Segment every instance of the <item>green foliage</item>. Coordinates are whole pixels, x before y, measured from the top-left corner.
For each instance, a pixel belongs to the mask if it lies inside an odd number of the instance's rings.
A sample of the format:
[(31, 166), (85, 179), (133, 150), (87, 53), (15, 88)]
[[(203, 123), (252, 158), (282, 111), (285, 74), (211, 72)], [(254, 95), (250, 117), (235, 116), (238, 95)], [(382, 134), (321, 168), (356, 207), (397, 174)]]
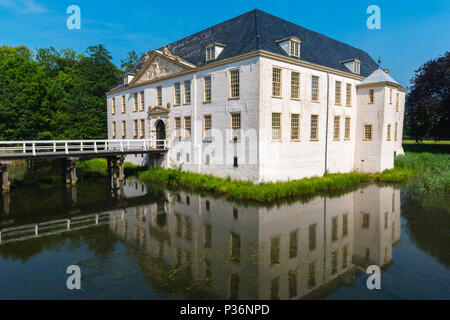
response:
[(406, 153), (405, 155), (396, 157), (395, 162), (396, 168), (412, 170), (421, 173), (415, 182), (422, 191), (445, 192), (450, 192), (450, 154), (417, 153)]
[(335, 191), (349, 188), (353, 185), (368, 182), (397, 182), (402, 181), (411, 177), (416, 173), (412, 170), (406, 169), (405, 170), (397, 169), (387, 170), (379, 174), (350, 173), (342, 174), (328, 174), (322, 177), (315, 177), (285, 182), (271, 182), (255, 184), (249, 181), (233, 180), (229, 178), (221, 178), (210, 175), (200, 174), (172, 169), (164, 169), (156, 167), (152, 167), (145, 171), (138, 174), (139, 178), (145, 182), (148, 181), (183, 187), (192, 190), (217, 194), (239, 200), (252, 200), (261, 202), (294, 197), (328, 191)]
[(450, 114), (450, 50), (441, 56), (431, 60), (422, 65), (415, 73), (414, 77), (411, 81), (410, 91), (407, 96), (406, 103), (405, 127), (409, 135), (419, 142), (426, 137), (428, 137), (438, 140), (449, 138)]
[(88, 48), (84, 54), (77, 54), (73, 49), (63, 49), (59, 51), (52, 47), (37, 50), (35, 55), (27, 48), (23, 46), (16, 47), (0, 46), (0, 140), (76, 139), (99, 139), (107, 137), (106, 106), (106, 98), (105, 93), (117, 83), (121, 76), (121, 72), (111, 61), (112, 57), (102, 44)]
[(136, 63), (139, 59), (139, 57), (135, 51), (133, 50), (129, 52), (128, 53), (126, 58), (121, 60), (121, 68), (123, 72), (126, 72), (133, 68)]

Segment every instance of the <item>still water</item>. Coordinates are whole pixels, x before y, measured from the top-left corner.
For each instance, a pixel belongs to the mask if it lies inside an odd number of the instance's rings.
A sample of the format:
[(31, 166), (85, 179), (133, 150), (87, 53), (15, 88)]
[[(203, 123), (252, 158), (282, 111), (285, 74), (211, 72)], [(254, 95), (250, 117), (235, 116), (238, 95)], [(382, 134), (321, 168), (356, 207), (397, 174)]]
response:
[[(101, 177), (72, 187), (60, 186), (22, 187), (2, 196), (0, 203), (0, 299), (284, 299), (450, 299), (449, 209), (447, 197), (415, 193), (413, 188), (387, 185), (367, 185), (347, 193), (324, 195), (266, 206), (233, 202), (220, 198), (165, 189), (129, 180), (121, 186)], [(367, 290), (365, 268), (370, 265), (381, 266), (381, 290)], [(75, 263), (82, 269), (81, 290), (68, 290), (66, 268)]]

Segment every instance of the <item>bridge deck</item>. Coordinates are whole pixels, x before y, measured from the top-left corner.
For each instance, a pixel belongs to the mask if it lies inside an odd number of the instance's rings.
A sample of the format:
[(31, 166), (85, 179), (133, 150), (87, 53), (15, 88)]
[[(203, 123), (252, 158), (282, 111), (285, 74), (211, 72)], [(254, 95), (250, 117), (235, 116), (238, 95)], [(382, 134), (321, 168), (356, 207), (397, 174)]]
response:
[(85, 158), (108, 157), (135, 154), (149, 154), (162, 155), (167, 151), (165, 140), (94, 140), (74, 140), (70, 141), (12, 141), (10, 142), (0, 141), (0, 161), (25, 160), (51, 159), (66, 158)]

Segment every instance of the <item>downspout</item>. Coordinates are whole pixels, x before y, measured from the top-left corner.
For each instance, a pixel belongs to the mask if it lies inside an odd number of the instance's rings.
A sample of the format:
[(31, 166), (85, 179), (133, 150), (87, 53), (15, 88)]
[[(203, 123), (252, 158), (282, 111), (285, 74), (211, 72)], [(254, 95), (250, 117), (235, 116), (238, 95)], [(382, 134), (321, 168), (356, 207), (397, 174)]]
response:
[(327, 71), (327, 100), (326, 119), (326, 128), (325, 147), (325, 169), (324, 174), (328, 173), (327, 172), (328, 166), (327, 156), (328, 158), (328, 143), (329, 117), (329, 74)]
[[(198, 122), (197, 119), (198, 115), (197, 108), (197, 79), (196, 74), (195, 72), (193, 76), (194, 92), (193, 96), (194, 100), (194, 116), (196, 120), (195, 121), (195, 129), (194, 136), (192, 140), (193, 144), (192, 153), (192, 161), (196, 161), (194, 156), (196, 147), (198, 150), (198, 171), (200, 174), (201, 168), (201, 153), (202, 155), (201, 148), (202, 144), (201, 143), (197, 143), (198, 139), (197, 134), (198, 136), (198, 130), (199, 126), (201, 130), (202, 126), (202, 118)], [(200, 126), (197, 125), (200, 123)]]

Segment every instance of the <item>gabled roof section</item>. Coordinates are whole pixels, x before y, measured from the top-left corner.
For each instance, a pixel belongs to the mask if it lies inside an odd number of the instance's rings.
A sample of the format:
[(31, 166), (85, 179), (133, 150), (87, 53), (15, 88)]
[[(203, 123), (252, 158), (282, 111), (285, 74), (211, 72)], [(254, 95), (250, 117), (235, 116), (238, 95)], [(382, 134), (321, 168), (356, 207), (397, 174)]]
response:
[[(166, 48), (174, 55), (196, 66), (201, 66), (259, 50), (263, 50), (272, 53), (288, 57), (290, 56), (279, 46), (277, 40), (295, 37), (301, 39), (301, 56), (300, 60), (341, 71), (351, 73), (341, 62), (350, 59), (357, 59), (361, 60), (360, 75), (365, 78), (378, 68), (377, 64), (366, 52), (313, 31), (304, 28), (292, 23), (259, 10), (253, 10), (167, 45)], [(206, 61), (205, 48), (209, 43), (216, 43), (226, 45), (221, 53), (214, 61)], [(140, 70), (145, 62), (145, 54), (130, 71), (136, 73)], [(124, 88), (123, 79), (113, 90)]]
[(361, 82), (358, 86), (373, 84), (382, 83), (388, 83), (392, 84), (396, 86), (400, 86), (400, 84), (396, 81), (383, 70), (379, 68), (376, 70)]

